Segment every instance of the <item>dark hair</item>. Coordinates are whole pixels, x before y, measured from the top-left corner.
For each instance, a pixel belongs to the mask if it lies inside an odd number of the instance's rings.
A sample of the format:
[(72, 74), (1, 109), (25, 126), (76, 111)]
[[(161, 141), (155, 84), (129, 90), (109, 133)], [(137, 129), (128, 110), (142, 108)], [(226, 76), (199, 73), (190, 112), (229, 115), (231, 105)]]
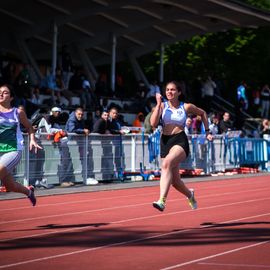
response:
[(8, 88), (9, 92), (10, 92), (10, 96), (13, 97), (15, 97), (15, 92), (13, 86), (9, 84), (3, 83), (5, 84), (1, 84), (0, 87), (4, 87)]
[(173, 84), (175, 85), (177, 90), (179, 91), (177, 92), (181, 92), (181, 93), (178, 98), (180, 102), (181, 101), (184, 101), (185, 97), (183, 93), (183, 91), (181, 85), (178, 81), (173, 80), (168, 82), (167, 82), (165, 86), (164, 93), (164, 95), (168, 84)]

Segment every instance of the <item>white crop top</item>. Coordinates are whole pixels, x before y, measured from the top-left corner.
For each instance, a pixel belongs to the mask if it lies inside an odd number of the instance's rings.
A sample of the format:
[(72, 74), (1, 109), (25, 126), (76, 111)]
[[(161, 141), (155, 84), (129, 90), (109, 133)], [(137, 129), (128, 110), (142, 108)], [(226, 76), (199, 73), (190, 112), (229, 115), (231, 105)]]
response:
[(163, 125), (167, 125), (170, 124), (185, 127), (186, 119), (187, 117), (186, 112), (184, 108), (184, 103), (182, 102), (180, 102), (179, 108), (175, 109), (170, 108), (168, 102), (164, 102), (164, 108), (162, 114), (162, 121)]

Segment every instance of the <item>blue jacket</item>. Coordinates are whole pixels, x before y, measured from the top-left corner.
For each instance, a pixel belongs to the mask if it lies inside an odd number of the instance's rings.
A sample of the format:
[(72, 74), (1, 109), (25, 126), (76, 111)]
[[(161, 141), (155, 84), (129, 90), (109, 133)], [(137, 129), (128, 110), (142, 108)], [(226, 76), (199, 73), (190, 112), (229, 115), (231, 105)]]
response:
[(80, 121), (76, 118), (75, 113), (76, 112), (72, 112), (69, 116), (67, 123), (65, 128), (67, 132), (80, 134), (84, 134), (84, 130), (85, 126), (84, 120), (80, 120)]

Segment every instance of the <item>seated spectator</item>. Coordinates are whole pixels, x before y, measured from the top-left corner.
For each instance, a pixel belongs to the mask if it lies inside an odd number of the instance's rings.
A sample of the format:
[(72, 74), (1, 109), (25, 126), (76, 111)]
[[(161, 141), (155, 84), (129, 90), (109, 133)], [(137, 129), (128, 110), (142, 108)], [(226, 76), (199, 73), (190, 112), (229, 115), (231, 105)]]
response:
[(225, 112), (223, 115), (223, 119), (221, 120), (219, 125), (220, 131), (221, 134), (226, 133), (228, 131), (232, 130), (233, 128), (233, 123), (230, 118), (230, 114), (229, 112)]
[(109, 129), (109, 113), (107, 111), (103, 111), (101, 115), (100, 119), (97, 120), (94, 125), (93, 129), (93, 133), (106, 134), (111, 134), (111, 133)]
[[(68, 103), (69, 104), (66, 105), (71, 106), (71, 98), (73, 95), (74, 94), (70, 91), (64, 88), (64, 83), (62, 77), (62, 73), (61, 69), (56, 69), (56, 73), (54, 75), (52, 71), (51, 72), (45, 79), (44, 84), (43, 82), (43, 87), (47, 88), (47, 92), (52, 95), (52, 101), (55, 102), (60, 105), (61, 103), (61, 96), (62, 96), (67, 99)], [(56, 100), (55, 98), (56, 96)]]

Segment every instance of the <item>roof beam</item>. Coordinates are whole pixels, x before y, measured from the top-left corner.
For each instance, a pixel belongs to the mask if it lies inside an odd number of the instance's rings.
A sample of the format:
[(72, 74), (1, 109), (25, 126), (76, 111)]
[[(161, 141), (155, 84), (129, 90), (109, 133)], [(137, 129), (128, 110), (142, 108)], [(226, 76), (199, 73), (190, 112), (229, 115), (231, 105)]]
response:
[(230, 19), (223, 16), (222, 16), (215, 14), (204, 14), (204, 16), (210, 18), (210, 19), (212, 18), (228, 23), (239, 27), (240, 25), (240, 23), (235, 20)]
[(91, 48), (102, 53), (106, 54), (107, 55), (111, 55), (111, 52), (98, 46), (96, 46)]
[(162, 16), (158, 15), (158, 14), (145, 9), (140, 7), (131, 5), (129, 5), (121, 7), (124, 9), (135, 10), (149, 16), (159, 20), (162, 20), (163, 18)]
[(250, 7), (249, 9), (245, 7), (246, 8), (241, 7), (240, 5), (236, 5), (231, 3), (228, 3), (228, 1), (212, 0), (208, 0), (208, 1), (216, 4), (220, 6), (222, 6), (231, 10), (242, 13), (248, 15), (264, 20), (268, 22), (270, 22), (270, 15), (265, 12), (266, 15), (261, 14), (263, 13), (254, 12)]
[(200, 13), (195, 9), (191, 8), (181, 4), (179, 4), (179, 1), (176, 2), (164, 0), (155, 0), (152, 2), (164, 5), (172, 6), (180, 9), (185, 11), (196, 15)]
[(170, 32), (167, 30), (159, 26), (155, 25), (153, 25), (153, 28), (158, 31), (170, 37), (175, 38), (176, 36), (174, 33)]
[(134, 38), (129, 35), (122, 35), (121, 37), (126, 39), (138, 45), (143, 46), (146, 44), (142, 42), (137, 39)]
[(179, 19), (175, 20), (175, 22), (179, 23), (183, 23), (188, 24), (188, 25), (193, 27), (204, 31), (208, 31), (208, 28), (204, 26), (203, 26), (200, 24), (195, 23), (189, 20)]
[(101, 16), (114, 23), (123, 27), (128, 28), (128, 24), (127, 24), (124, 22), (112, 16), (102, 12), (98, 13), (97, 15)]
[(32, 25), (35, 24), (31, 21), (22, 17), (11, 12), (4, 9), (0, 8), (0, 13), (4, 14), (12, 18), (17, 20), (18, 21), (22, 22), (28, 25)]
[(83, 29), (83, 28), (72, 23), (66, 23), (66, 25), (73, 29), (78, 31), (82, 33), (87, 35), (87, 36), (91, 37), (95, 36), (94, 33), (91, 32), (85, 29)]
[(45, 0), (36, 0), (40, 3), (44, 5), (53, 9), (54, 10), (66, 15), (71, 15), (71, 11), (70, 13), (68, 10), (61, 7)]

